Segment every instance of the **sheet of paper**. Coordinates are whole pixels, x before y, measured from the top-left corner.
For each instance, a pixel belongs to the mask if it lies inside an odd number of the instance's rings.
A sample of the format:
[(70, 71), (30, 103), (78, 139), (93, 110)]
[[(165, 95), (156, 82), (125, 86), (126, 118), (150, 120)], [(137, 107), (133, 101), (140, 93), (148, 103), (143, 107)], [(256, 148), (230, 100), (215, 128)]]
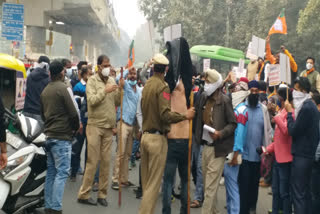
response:
[(215, 131), (215, 129), (207, 125), (204, 125), (203, 127), (203, 131), (202, 140), (204, 140), (208, 142), (209, 144), (213, 143), (213, 139), (211, 137), (209, 133), (214, 133)]
[(280, 53), (280, 79), (281, 81), (286, 83), (290, 85), (291, 83), (291, 71), (289, 57), (286, 55), (282, 53)]

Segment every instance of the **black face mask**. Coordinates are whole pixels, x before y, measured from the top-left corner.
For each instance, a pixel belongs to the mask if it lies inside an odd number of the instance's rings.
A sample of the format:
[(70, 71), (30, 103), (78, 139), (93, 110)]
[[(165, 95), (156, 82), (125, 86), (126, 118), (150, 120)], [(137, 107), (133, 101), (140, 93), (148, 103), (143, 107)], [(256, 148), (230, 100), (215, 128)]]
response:
[(248, 98), (248, 102), (250, 107), (256, 107), (258, 103), (259, 99), (259, 94), (250, 94)]

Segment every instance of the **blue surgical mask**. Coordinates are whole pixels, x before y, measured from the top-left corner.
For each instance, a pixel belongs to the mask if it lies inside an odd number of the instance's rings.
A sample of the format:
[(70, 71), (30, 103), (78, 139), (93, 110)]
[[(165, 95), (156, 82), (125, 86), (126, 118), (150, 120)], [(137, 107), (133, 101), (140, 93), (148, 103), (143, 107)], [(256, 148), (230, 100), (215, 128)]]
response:
[(133, 80), (128, 80), (128, 82), (131, 86), (135, 86), (137, 84), (137, 80), (131, 81)]

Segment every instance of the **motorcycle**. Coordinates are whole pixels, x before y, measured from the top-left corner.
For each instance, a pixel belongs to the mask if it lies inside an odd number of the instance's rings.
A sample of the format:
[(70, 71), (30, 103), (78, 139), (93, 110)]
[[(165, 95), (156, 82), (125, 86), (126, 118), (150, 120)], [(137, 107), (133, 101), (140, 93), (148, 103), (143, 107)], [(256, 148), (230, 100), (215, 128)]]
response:
[(43, 132), (43, 128), (39, 122), (32, 118), (24, 116), (24, 114), (19, 112), (14, 116), (7, 108), (6, 110), (4, 118), (7, 125), (10, 120), (13, 121), (14, 127), (18, 130), (18, 134), (14, 134), (7, 130), (6, 129), (7, 145), (7, 150), (8, 162), (6, 167), (0, 171), (0, 212), (11, 213), (33, 213), (36, 209), (44, 206), (44, 187), (47, 168), (46, 160), (47, 158), (44, 146), (45, 145), (46, 137)]

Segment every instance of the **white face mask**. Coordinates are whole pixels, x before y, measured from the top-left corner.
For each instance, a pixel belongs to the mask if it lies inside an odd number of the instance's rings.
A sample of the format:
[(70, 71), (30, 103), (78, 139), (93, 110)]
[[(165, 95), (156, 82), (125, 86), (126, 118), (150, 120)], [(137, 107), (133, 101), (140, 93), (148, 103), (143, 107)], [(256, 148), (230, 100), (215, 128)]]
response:
[(297, 118), (298, 115), (300, 110), (301, 109), (303, 104), (307, 99), (311, 99), (311, 95), (307, 93), (302, 92), (295, 90), (294, 90), (292, 94), (293, 98), (293, 102), (295, 110), (295, 117)]
[(204, 87), (204, 91), (208, 97), (209, 96), (211, 95), (221, 86), (222, 82), (222, 78), (220, 74), (219, 79), (217, 82), (213, 83), (205, 83)]
[(307, 70), (309, 70), (313, 68), (313, 64), (311, 63), (307, 63), (306, 66)]
[(69, 79), (72, 75), (72, 68), (68, 68), (70, 69), (66, 69), (66, 75)]
[(101, 73), (104, 77), (108, 77), (110, 73), (110, 68), (108, 67), (106, 68), (104, 68)]

